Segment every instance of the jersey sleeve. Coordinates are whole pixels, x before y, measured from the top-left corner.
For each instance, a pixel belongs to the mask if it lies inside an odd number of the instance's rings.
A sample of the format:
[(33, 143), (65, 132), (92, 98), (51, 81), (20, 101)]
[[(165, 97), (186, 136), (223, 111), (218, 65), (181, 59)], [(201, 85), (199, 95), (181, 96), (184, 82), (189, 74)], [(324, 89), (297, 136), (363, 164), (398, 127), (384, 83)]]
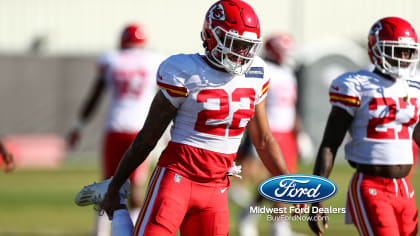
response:
[(184, 102), (188, 95), (188, 90), (185, 85), (185, 78), (182, 77), (182, 72), (177, 65), (179, 65), (174, 61), (174, 57), (171, 57), (166, 60), (162, 62), (158, 69), (156, 81), (157, 85), (163, 93), (168, 100), (177, 108)]
[[(105, 75), (107, 70), (110, 66), (112, 63), (112, 53), (110, 52), (106, 52), (99, 56), (97, 60), (96, 61), (96, 66), (97, 74), (101, 75)], [(104, 78), (104, 76), (99, 77), (102, 78)]]
[(262, 87), (261, 86), (261, 91), (258, 98), (257, 103), (258, 104), (264, 100), (267, 96), (269, 87), (270, 85), (270, 79), (268, 78), (264, 83)]
[(256, 89), (257, 93), (256, 100), (256, 104), (260, 103), (267, 97), (268, 91), (270, 84), (270, 77), (267, 71), (267, 67), (265, 63), (261, 58), (257, 57), (256, 57), (251, 68), (249, 70), (245, 75), (246, 78), (256, 78), (258, 82), (257, 88)]
[(360, 106), (360, 101), (361, 97), (358, 89), (357, 81), (354, 77), (353, 78), (349, 72), (335, 79), (331, 84), (329, 88), (329, 98), (331, 105), (339, 107), (347, 111), (350, 115), (354, 116), (357, 110)]

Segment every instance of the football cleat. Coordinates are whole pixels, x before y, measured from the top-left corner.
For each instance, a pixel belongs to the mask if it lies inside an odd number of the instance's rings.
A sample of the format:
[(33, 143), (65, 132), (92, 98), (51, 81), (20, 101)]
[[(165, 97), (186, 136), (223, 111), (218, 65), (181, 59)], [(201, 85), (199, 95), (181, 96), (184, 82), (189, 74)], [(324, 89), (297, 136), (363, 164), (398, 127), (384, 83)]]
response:
[[(75, 203), (79, 206), (95, 205), (95, 208), (99, 208), (100, 209), (103, 204), (104, 198), (107, 191), (109, 185), (112, 179), (112, 177), (108, 179), (101, 182), (97, 183), (96, 182), (90, 185), (83, 187), (76, 196), (75, 199)], [(129, 193), (130, 181), (131, 180), (127, 180), (123, 185), (120, 190), (119, 192), (121, 197), (125, 199), (128, 198)]]

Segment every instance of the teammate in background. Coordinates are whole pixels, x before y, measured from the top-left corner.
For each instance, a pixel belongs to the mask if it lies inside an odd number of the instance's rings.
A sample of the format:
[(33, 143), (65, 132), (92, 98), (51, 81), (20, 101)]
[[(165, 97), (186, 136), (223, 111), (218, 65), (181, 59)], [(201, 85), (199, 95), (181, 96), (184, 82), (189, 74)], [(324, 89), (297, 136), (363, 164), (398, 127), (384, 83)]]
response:
[(5, 172), (9, 172), (13, 170), (14, 170), (15, 166), (14, 157), (12, 153), (10, 152), (9, 151), (6, 146), (5, 146), (1, 140), (0, 141), (0, 154), (5, 165)]
[[(345, 146), (345, 157), (356, 170), (349, 184), (347, 200), (347, 210), (360, 235), (417, 235), (417, 211), (413, 188), (407, 176), (413, 164), (412, 138), (420, 145), (420, 128), (418, 124), (420, 99), (420, 82), (413, 79), (419, 57), (418, 53), (419, 47), (416, 33), (411, 24), (405, 20), (397, 17), (387, 17), (377, 21), (371, 28), (368, 37), (368, 51), (371, 61), (375, 66), (373, 72), (362, 70), (357, 72), (344, 74), (335, 79), (330, 86), (329, 93), (332, 106), (318, 153), (314, 169), (314, 174), (328, 178), (331, 172), (337, 150), (341, 144), (347, 131), (351, 134), (351, 139)], [(309, 225), (313, 232), (320, 235), (324, 232), (319, 221), (308, 221)], [(317, 207), (324, 207), (323, 202), (312, 204)], [(326, 216), (327, 214), (311, 213), (312, 216)], [(322, 224), (326, 227), (328, 223), (325, 219)], [(345, 223), (350, 223), (347, 218)]]
[(156, 168), (150, 180), (147, 195), (132, 235), (175, 235), (179, 228), (182, 235), (227, 235), (229, 231), (229, 215), (227, 193), (230, 183), (228, 175), (237, 173), (233, 163), (243, 132), (246, 127), (263, 162), (272, 175), (280, 175), (289, 173), (277, 144), (269, 129), (265, 108), (265, 104), (269, 80), (265, 73), (265, 64), (262, 59), (256, 56), (261, 43), (259, 19), (251, 6), (240, 0), (221, 0), (212, 5), (206, 14), (201, 35), (206, 55), (194, 54), (180, 54), (172, 56), (161, 64), (157, 76), (157, 83), (161, 89), (156, 95), (150, 109), (145, 125), (125, 154), (109, 186), (103, 205), (106, 212), (116, 225), (120, 225), (120, 213), (125, 211), (119, 195), (120, 188), (134, 169), (143, 162), (154, 147), (169, 123), (173, 121), (171, 129), (171, 140), (161, 155)]
[[(111, 99), (105, 123), (105, 131), (102, 150), (102, 164), (103, 178), (107, 179), (114, 175), (120, 161), (123, 155), (134, 139), (137, 133), (141, 128), (146, 118), (146, 114), (157, 88), (155, 84), (155, 78), (159, 64), (163, 59), (157, 54), (145, 50), (144, 47), (148, 36), (145, 27), (140, 24), (131, 24), (126, 26), (122, 32), (120, 39), (120, 47), (118, 51), (107, 52), (100, 56), (97, 62), (97, 77), (90, 93), (82, 106), (78, 116), (78, 121), (68, 135), (68, 144), (70, 148), (74, 148), (79, 141), (81, 133), (82, 124), (86, 123), (98, 106), (106, 89), (111, 93)], [(133, 172), (130, 178), (132, 185), (130, 203), (132, 217), (136, 217), (141, 206), (142, 192), (142, 188), (146, 181), (148, 166), (146, 161), (137, 170)], [(99, 216), (97, 226), (98, 235), (108, 235), (110, 223), (106, 216)]]
[[(296, 173), (299, 156), (299, 148), (306, 156), (310, 156), (313, 149), (309, 136), (303, 131), (297, 111), (296, 107), (297, 101), (297, 81), (293, 69), (293, 65), (291, 53), (295, 46), (295, 42), (291, 35), (284, 33), (276, 33), (267, 38), (264, 44), (264, 59), (267, 65), (266, 70), (271, 79), (270, 84), (270, 91), (267, 96), (267, 100), (266, 105), (267, 115), (271, 131), (281, 150), (285, 161), (290, 173)], [(244, 143), (241, 148), (249, 149), (238, 155), (238, 160), (243, 166), (243, 170), (245, 178), (251, 176), (245, 176), (249, 169), (254, 173), (250, 179), (254, 184), (252, 185), (257, 185), (268, 176), (261, 172), (261, 163), (255, 156), (255, 152), (249, 147), (251, 143)], [(259, 193), (251, 204), (244, 207), (240, 215), (239, 231), (242, 236), (250, 236), (258, 234), (257, 227), (257, 215), (249, 214), (249, 207), (259, 204), (265, 199)], [(272, 228), (272, 235), (298, 235), (292, 231), (288, 221), (279, 220), (274, 222)], [(276, 207), (285, 207), (285, 204), (280, 203), (276, 203)], [(309, 141), (298, 143), (297, 136), (302, 140), (304, 139)], [(248, 144), (248, 147), (243, 146)]]

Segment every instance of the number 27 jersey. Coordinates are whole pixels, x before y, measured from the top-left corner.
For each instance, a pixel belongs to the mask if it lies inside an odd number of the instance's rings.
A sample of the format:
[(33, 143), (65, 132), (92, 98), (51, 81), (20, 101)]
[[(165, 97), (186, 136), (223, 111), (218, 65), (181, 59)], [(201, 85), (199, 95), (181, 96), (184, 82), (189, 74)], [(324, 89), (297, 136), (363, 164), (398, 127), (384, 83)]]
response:
[(255, 105), (261, 102), (265, 97), (269, 84), (269, 80), (264, 73), (264, 62), (259, 58), (255, 59), (249, 71), (243, 75), (234, 75), (211, 68), (199, 54), (179, 54), (169, 58), (161, 64), (157, 77), (157, 83), (166, 97), (178, 110), (171, 131), (171, 142), (184, 144), (202, 149), (225, 154), (231, 154), (236, 153), (245, 127), (254, 114)]
[(354, 117), (349, 131), (352, 139), (345, 145), (345, 158), (358, 163), (367, 164), (389, 165), (404, 164), (413, 164), (412, 151), (412, 136), (413, 130), (418, 120), (419, 110), (420, 83), (413, 80), (408, 80), (398, 79), (395, 81), (388, 80), (372, 72), (362, 70), (355, 73), (347, 73), (334, 80), (329, 88), (330, 102), (334, 105), (344, 109)]

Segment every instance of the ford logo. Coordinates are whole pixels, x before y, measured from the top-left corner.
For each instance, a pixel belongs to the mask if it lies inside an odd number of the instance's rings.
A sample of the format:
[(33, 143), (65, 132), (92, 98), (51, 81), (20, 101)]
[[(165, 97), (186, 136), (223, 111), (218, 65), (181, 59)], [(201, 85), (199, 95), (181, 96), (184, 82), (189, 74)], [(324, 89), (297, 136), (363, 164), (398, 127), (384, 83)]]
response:
[(288, 174), (290, 175), (285, 175), (273, 177), (262, 182), (259, 186), (259, 193), (264, 197), (270, 200), (278, 202), (299, 204), (302, 203), (310, 203), (323, 201), (335, 195), (337, 191), (337, 187), (335, 183), (323, 177), (313, 175), (295, 174)]

